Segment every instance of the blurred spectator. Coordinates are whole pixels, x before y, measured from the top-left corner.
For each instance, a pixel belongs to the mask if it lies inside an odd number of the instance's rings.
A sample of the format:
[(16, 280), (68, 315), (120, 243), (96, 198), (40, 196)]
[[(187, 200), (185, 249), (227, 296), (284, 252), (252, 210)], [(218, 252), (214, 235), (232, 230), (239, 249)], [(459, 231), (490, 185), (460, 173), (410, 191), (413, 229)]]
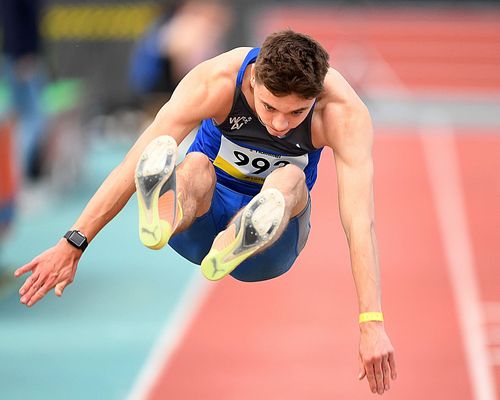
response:
[(45, 77), (41, 55), (41, 40), (39, 30), (39, 23), (41, 0), (0, 0), (0, 11), (2, 31), (3, 75), (10, 90), (10, 95), (16, 118), (16, 130), (20, 165), (25, 176), (36, 179), (40, 173), (40, 167), (39, 163), (42, 138), (46, 130), (46, 120), (42, 106), (42, 92), (45, 82)]
[(130, 84), (135, 93), (140, 96), (145, 110), (150, 116), (154, 116), (162, 105), (168, 100), (176, 85), (189, 70), (202, 61), (214, 56), (224, 50), (225, 44), (225, 38), (230, 26), (232, 17), (231, 10), (227, 4), (220, 0), (186, 0), (182, 1), (170, 2), (150, 28), (138, 42), (132, 54), (129, 71)]
[[(45, 131), (45, 117), (42, 109), (41, 96), (44, 83), (44, 76), (40, 58), (39, 16), (41, 4), (39, 0), (0, 0), (0, 19), (2, 43), (2, 81), (8, 86), (2, 88), (0, 103), (0, 253), (3, 239), (13, 220), (15, 210), (16, 182), (20, 174), (34, 179), (39, 176), (39, 160), (42, 138)], [(6, 286), (10, 286), (10, 272), (3, 266), (0, 258), (0, 299)], [(23, 173), (16, 173), (15, 160)]]
[(5, 97), (1, 95), (0, 102), (0, 301), (6, 288), (13, 279), (10, 272), (2, 263), (2, 242), (13, 220), (14, 213), (16, 186), (13, 153), (14, 147), (13, 142), (13, 126), (8, 116)]

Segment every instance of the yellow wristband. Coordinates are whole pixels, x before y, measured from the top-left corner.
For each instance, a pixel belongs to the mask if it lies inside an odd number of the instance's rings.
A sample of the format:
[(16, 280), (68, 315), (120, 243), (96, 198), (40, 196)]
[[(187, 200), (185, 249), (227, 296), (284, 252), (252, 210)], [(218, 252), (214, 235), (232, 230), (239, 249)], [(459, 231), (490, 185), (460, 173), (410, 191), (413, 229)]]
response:
[(362, 323), (372, 321), (384, 321), (383, 314), (382, 312), (364, 312), (359, 314), (359, 323)]

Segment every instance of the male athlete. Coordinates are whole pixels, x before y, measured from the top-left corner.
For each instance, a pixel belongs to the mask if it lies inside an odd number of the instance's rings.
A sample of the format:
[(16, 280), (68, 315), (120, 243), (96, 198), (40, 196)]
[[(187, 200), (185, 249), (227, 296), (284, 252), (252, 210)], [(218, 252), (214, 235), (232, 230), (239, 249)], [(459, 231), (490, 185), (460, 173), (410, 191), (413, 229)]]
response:
[[(341, 219), (348, 240), (360, 311), (360, 380), (366, 375), (372, 392), (381, 394), (390, 387), (390, 378), (396, 378), (393, 348), (384, 328), (381, 310), (378, 258), (376, 244), (372, 187), (372, 146), (373, 134), (369, 112), (355, 92), (337, 71), (329, 67), (327, 53), (317, 42), (307, 36), (289, 30), (270, 35), (260, 48), (237, 48), (200, 64), (186, 75), (150, 126), (144, 131), (120, 165), (108, 176), (71, 229), (56, 245), (16, 271), (16, 276), (32, 272), (20, 290), (21, 302), (31, 307), (53, 288), (58, 296), (73, 281), (79, 260), (87, 244), (124, 206), (136, 190), (139, 204), (139, 236), (144, 245), (157, 250), (168, 243), (184, 257), (200, 265), (204, 276), (212, 280), (218, 280), (229, 274), (241, 281), (261, 281), (279, 276), (290, 268), (307, 241), (311, 205), (309, 192), (314, 184), (321, 151), (326, 145), (334, 150), (337, 175)], [(201, 121), (201, 125), (185, 159), (176, 167), (177, 146)]]

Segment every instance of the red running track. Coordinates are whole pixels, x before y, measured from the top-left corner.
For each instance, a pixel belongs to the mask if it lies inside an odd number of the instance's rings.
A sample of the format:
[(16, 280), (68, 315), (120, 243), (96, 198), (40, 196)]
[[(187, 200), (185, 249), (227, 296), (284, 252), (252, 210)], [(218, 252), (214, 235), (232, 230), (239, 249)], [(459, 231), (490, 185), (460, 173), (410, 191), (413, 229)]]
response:
[[(318, 182), (313, 192), (312, 231), (308, 245), (291, 271), (278, 279), (260, 284), (244, 284), (228, 279), (216, 284), (178, 348), (164, 365), (149, 394), (148, 399), (253, 399), (366, 399), (372, 396), (365, 381), (357, 382), (357, 304), (348, 259), (347, 246), (339, 221), (332, 156), (326, 151), (322, 159)], [(395, 346), (399, 376), (384, 397), (388, 399), (471, 400), (473, 391), (471, 380), (468, 375), (464, 347), (441, 239), (421, 142), (417, 135), (395, 133), (377, 134), (375, 146), (377, 225), (382, 267), (383, 297), (386, 326)], [(496, 261), (500, 255), (498, 241), (500, 230), (498, 206), (500, 197), (500, 136), (463, 134), (457, 140), (467, 213), (482, 301), (500, 302), (500, 283)], [(500, 369), (496, 365), (494, 372), (499, 396)]]

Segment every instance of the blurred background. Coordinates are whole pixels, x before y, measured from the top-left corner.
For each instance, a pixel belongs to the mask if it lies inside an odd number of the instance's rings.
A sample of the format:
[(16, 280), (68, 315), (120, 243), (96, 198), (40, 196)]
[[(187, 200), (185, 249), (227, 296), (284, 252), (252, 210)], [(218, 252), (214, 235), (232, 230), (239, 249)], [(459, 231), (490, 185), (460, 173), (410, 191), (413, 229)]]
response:
[(371, 396), (366, 382), (357, 382), (357, 307), (346, 245), (339, 221), (332, 153), (324, 151), (313, 197), (312, 233), (307, 247), (291, 271), (277, 280), (249, 285), (229, 280), (214, 284), (203, 281), (197, 268), (168, 249), (153, 253), (141, 246), (137, 238), (135, 198), (99, 235), (82, 257), (76, 279), (60, 300), (51, 294), (30, 310), (20, 304), (17, 292), (23, 281), (12, 278), (13, 271), (56, 242), (66, 232), (105, 177), (115, 167), (187, 71), (201, 61), (236, 46), (258, 46), (267, 34), (289, 27), (317, 38), (331, 54), (331, 65), (345, 76), (370, 108), (375, 128), (375, 189), (386, 326), (396, 348), (399, 377), (386, 397), (397, 399), (461, 399), (492, 400), (500, 398), (500, 176), (500, 1), (235, 1), (1, 0), (0, 151), (0, 399), (24, 399), (365, 399)]

